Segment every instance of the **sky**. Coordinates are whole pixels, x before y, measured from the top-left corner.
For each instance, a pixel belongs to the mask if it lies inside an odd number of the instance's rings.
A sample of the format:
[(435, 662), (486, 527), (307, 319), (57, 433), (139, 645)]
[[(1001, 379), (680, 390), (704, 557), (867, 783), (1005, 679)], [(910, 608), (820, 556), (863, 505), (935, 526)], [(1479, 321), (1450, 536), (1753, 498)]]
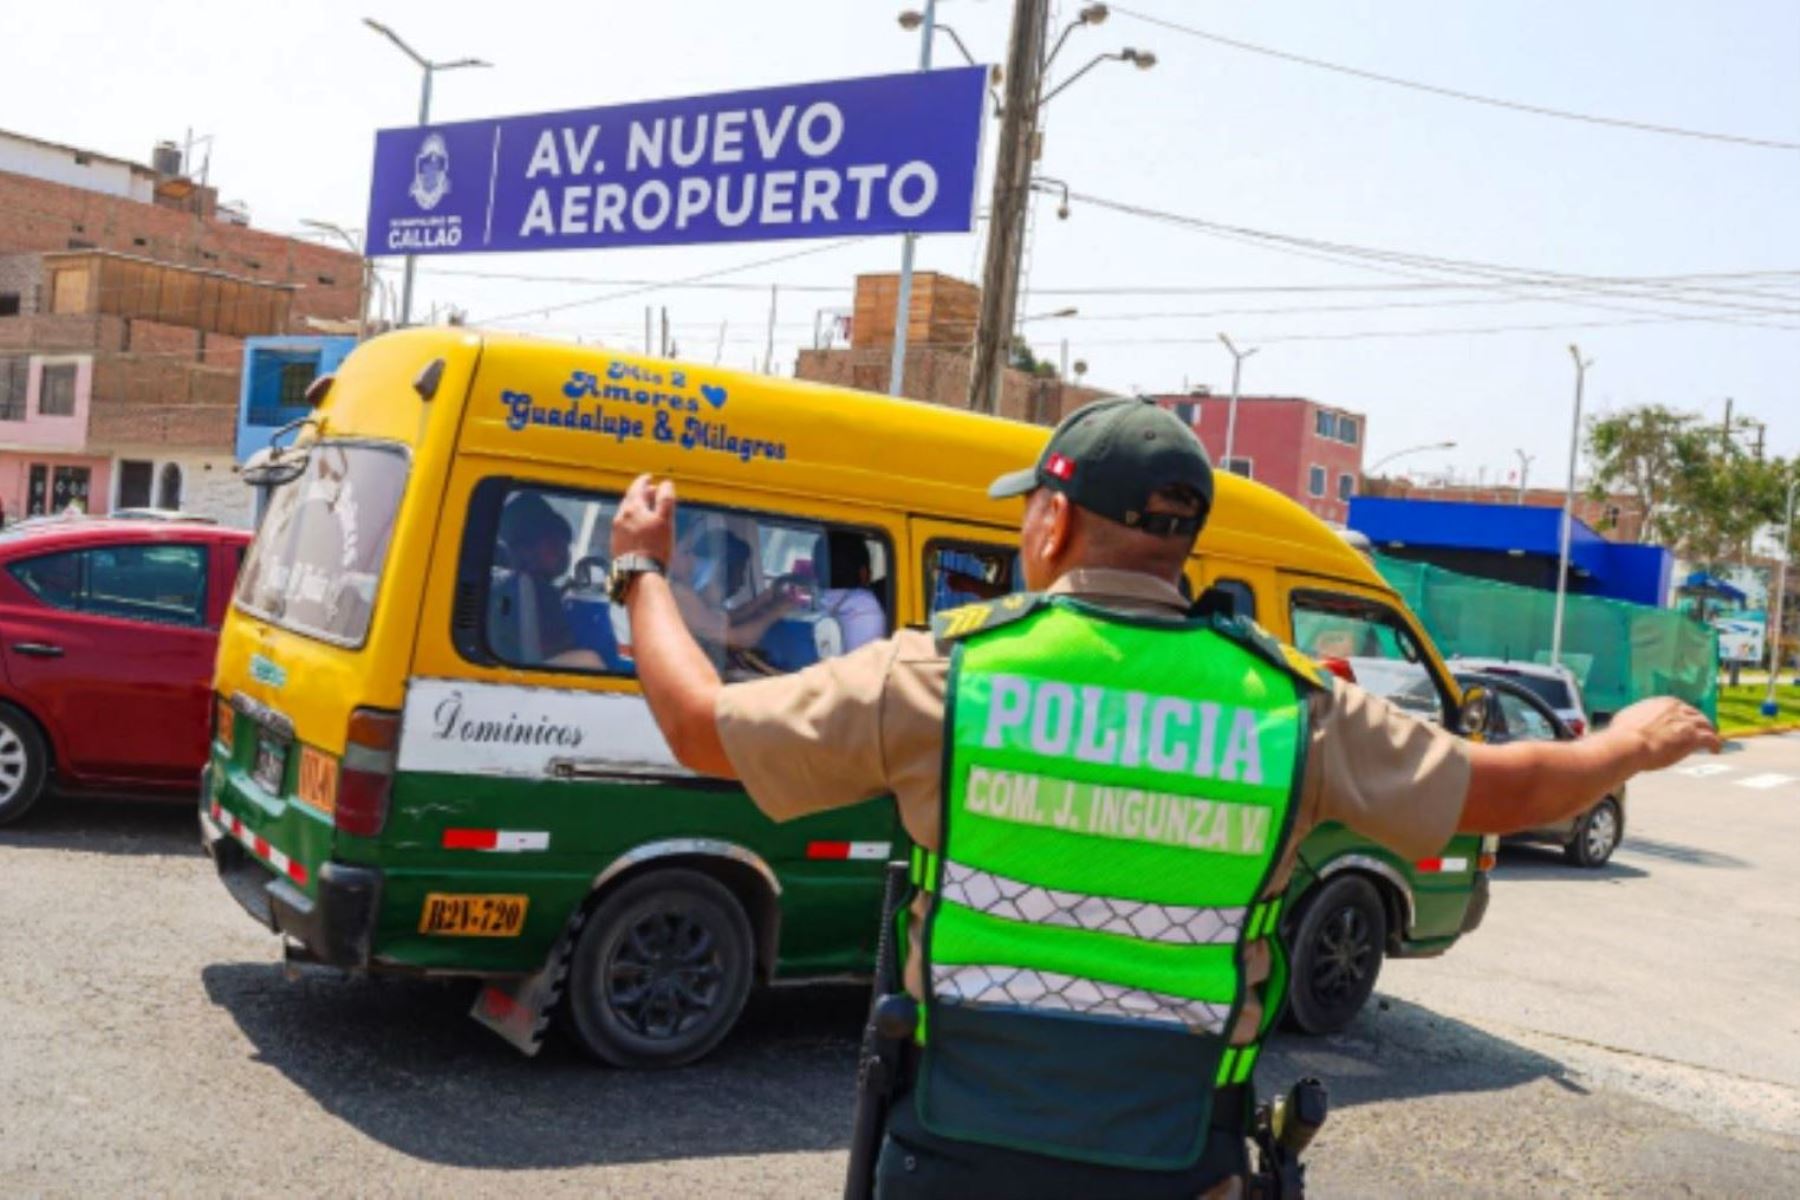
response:
[[(1766, 422), (1769, 453), (1800, 454), (1800, 152), (1670, 136), (1474, 105), (1244, 52), (1146, 22), (1132, 12), (1293, 54), (1523, 104), (1773, 141), (1800, 142), (1800, 7), (1789, 0), (1720, 0), (1707, 6), (1622, 0), (1291, 0), (1135, 0), (1068, 39), (1056, 75), (1128, 45), (1157, 55), (1151, 71), (1105, 62), (1047, 105), (1040, 175), (1066, 181), (1076, 194), (1066, 220), (1042, 197), (1033, 220), (1025, 329), (1040, 355), (1086, 362), (1088, 383), (1119, 392), (1229, 388), (1231, 359), (1216, 335), (1259, 349), (1243, 368), (1246, 394), (1301, 395), (1368, 414), (1368, 464), (1418, 445), (1457, 443), (1395, 460), (1391, 469), (1513, 483), (1524, 451), (1533, 484), (1559, 484), (1566, 471), (1575, 375), (1569, 344), (1593, 361), (1585, 392), (1590, 412), (1658, 402), (1720, 418), (1726, 401)], [(365, 224), (374, 130), (416, 121), (419, 70), (360, 21), (375, 16), (437, 60), (478, 55), (496, 66), (438, 75), (433, 119), (464, 120), (902, 71), (916, 67), (919, 44), (894, 18), (917, 0), (662, 0), (661, 4), (369, 0), (298, 5), (69, 0), (13, 8), (0, 91), (0, 127), (143, 161), (156, 141), (198, 136), (223, 199), (244, 201), (256, 227), (297, 234), (304, 219)], [(855, 273), (898, 269), (898, 238), (872, 238), (724, 276), (734, 289), (672, 289), (539, 312), (625, 290), (620, 281), (680, 279), (810, 248), (804, 243), (471, 256), (421, 260), (415, 311), (450, 305), (526, 332), (641, 348), (645, 304), (667, 307), (683, 357), (747, 368), (763, 357), (772, 283), (788, 290), (777, 299), (774, 360), (783, 374), (832, 312), (847, 312)], [(1393, 288), (1476, 276), (1320, 257), (1117, 212), (1081, 195), (1259, 231), (1386, 251), (1604, 278), (1721, 275), (1680, 303), (1573, 290)], [(940, 0), (938, 14), (984, 63), (1004, 59), (1009, 0)], [(980, 233), (921, 238), (918, 267), (978, 279)], [(1058, 29), (1073, 18), (1077, 0), (1052, 0)], [(961, 61), (940, 35), (938, 63)]]

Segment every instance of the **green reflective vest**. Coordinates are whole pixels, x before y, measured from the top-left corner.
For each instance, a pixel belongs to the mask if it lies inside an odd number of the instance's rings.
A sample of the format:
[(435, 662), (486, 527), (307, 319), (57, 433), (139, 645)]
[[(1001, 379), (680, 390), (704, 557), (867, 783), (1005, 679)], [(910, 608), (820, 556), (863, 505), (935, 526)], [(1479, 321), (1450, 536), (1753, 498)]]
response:
[(926, 1001), (915, 1104), (925, 1127), (944, 1136), (1090, 1162), (1160, 1171), (1192, 1166), (1205, 1146), (1215, 1087), (1248, 1081), (1256, 1050), (1227, 1045), (1247, 990), (1242, 963), (1245, 944), (1267, 936), (1275, 954), (1263, 1028), (1279, 1004), (1286, 972), (1275, 933), (1279, 902), (1260, 903), (1292, 826), (1307, 742), (1307, 690), (1319, 677), (1252, 626), (1232, 621), (1156, 621), (1113, 614), (1064, 597), (1022, 596), (942, 615), (936, 628), (954, 642), (947, 708), (942, 850), (919, 858), (918, 882), (932, 894), (922, 932)]

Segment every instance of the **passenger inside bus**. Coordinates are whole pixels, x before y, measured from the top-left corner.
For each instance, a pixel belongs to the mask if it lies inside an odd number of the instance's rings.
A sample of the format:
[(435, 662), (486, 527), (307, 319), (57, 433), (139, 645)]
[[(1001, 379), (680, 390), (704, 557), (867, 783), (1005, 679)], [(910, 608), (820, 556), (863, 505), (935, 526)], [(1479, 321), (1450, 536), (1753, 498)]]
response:
[(505, 661), (527, 665), (542, 665), (597, 670), (605, 668), (599, 653), (577, 644), (564, 610), (559, 580), (569, 572), (573, 529), (540, 494), (529, 490), (510, 498), (501, 514), (497, 563), (503, 570), (490, 595), (489, 636), (494, 652)]
[(812, 562), (814, 572), (818, 574), (818, 565), (823, 562), (826, 568), (821, 575), (827, 587), (819, 595), (820, 612), (836, 619), (841, 629), (843, 652), (850, 652), (887, 634), (886, 612), (872, 587), (872, 564), (867, 540), (860, 534), (845, 530), (833, 530), (819, 536), (814, 543)]
[(708, 517), (695, 518), (686, 535), (677, 543), (669, 575), (676, 602), (686, 624), (715, 661), (754, 648), (773, 625), (807, 601), (806, 595), (784, 580), (733, 606), (733, 601), (746, 591), (752, 552), (747, 540)]

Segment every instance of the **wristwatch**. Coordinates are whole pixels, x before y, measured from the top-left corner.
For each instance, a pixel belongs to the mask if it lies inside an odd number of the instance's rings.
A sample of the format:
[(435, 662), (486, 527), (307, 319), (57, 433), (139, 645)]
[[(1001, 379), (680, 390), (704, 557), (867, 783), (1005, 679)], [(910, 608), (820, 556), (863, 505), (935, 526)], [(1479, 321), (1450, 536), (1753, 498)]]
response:
[(624, 605), (631, 585), (639, 575), (647, 573), (666, 576), (666, 568), (662, 562), (646, 554), (626, 553), (614, 559), (610, 566), (608, 595), (611, 602), (616, 605)]

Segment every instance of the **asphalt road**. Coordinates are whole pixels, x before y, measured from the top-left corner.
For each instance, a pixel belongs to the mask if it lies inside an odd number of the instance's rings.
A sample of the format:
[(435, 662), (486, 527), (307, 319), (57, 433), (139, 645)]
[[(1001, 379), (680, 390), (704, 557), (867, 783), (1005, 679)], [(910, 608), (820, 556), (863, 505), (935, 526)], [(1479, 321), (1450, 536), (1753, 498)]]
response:
[[(845, 987), (778, 991), (755, 998), (742, 1028), (709, 1062), (652, 1077), (597, 1069), (560, 1043), (529, 1061), (466, 1019), (464, 987), (310, 972), (292, 982), (274, 965), (277, 947), (228, 900), (196, 848), (188, 810), (65, 802), (0, 835), (0, 1185), (6, 1195), (228, 1195), (340, 1191), (354, 1195), (830, 1196), (840, 1188), (863, 994)], [(1336, 1108), (1310, 1159), (1315, 1194), (1790, 1195), (1800, 1177), (1800, 736), (1762, 740), (1634, 785), (1626, 844), (1606, 871), (1579, 873), (1545, 850), (1507, 851), (1485, 928), (1440, 960), (1389, 964), (1373, 1005), (1344, 1035), (1279, 1041), (1261, 1069), (1265, 1086), (1311, 1071), (1328, 1079)]]

